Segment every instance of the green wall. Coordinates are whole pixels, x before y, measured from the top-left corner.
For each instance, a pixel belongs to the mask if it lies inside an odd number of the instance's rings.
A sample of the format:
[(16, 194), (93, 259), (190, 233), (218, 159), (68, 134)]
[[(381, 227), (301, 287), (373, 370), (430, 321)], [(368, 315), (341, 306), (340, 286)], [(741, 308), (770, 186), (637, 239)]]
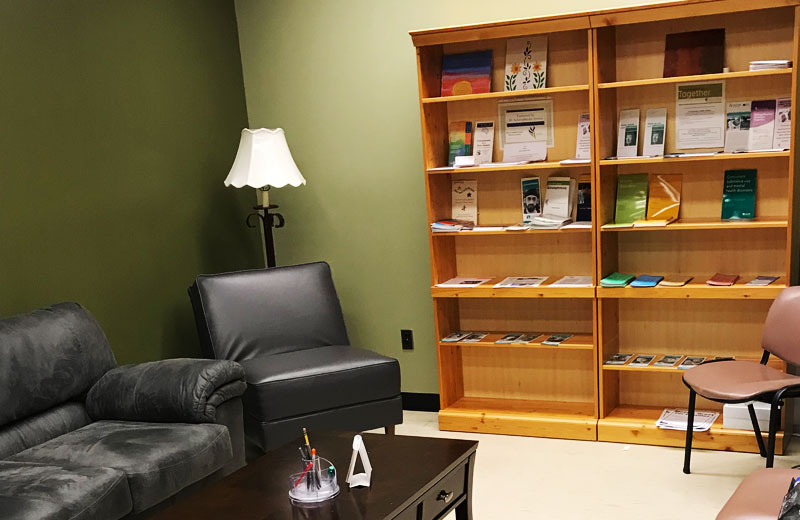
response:
[(59, 301), (74, 300), (86, 306), (101, 322), (121, 363), (200, 354), (186, 289), (197, 273), (254, 267), (261, 264), (259, 234), (243, 226), (245, 215), (255, 198), (251, 190), (225, 189), (222, 182), (235, 156), (240, 131), (247, 123), (234, 5), (229, 1), (209, 0), (155, 1), (97, 0), (34, 2), (27, 0), (0, 0), (0, 315), (16, 314)]
[[(286, 228), (276, 231), (276, 246), (279, 265), (322, 259), (331, 263), (353, 343), (400, 359), (404, 392), (438, 392), (430, 281), (415, 52), (408, 30), (616, 7), (641, 3), (621, 0), (564, 0), (558, 3), (511, 0), (496, 2), (481, 0), (407, 0), (403, 1), (345, 0), (326, 2), (310, 0), (235, 0), (250, 127), (284, 127), (294, 158), (309, 183), (305, 187), (274, 190), (271, 201), (278, 203), (287, 220)], [(400, 350), (400, 328), (414, 329), (416, 345), (415, 351)]]

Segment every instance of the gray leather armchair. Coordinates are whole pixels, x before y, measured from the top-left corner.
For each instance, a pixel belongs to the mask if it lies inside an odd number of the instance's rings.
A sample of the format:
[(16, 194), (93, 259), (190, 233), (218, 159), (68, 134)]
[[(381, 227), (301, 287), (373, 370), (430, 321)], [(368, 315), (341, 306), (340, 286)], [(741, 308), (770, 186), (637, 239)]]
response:
[(243, 368), (234, 362), (197, 359), (176, 359), (118, 367), (103, 331), (90, 313), (76, 303), (64, 303), (22, 315), (0, 319), (0, 518), (7, 520), (60, 519), (71, 520), (141, 518), (154, 513), (179, 495), (219, 479), (244, 465), (244, 445), (241, 398), (245, 388)]
[(189, 289), (202, 349), (207, 357), (233, 360), (241, 363), (245, 370), (248, 387), (243, 399), (248, 458), (277, 447), (298, 436), (302, 428), (364, 430), (384, 426), (391, 433), (395, 425), (402, 422), (399, 363), (394, 359), (351, 346), (328, 263), (317, 263), (222, 274), (199, 276)]

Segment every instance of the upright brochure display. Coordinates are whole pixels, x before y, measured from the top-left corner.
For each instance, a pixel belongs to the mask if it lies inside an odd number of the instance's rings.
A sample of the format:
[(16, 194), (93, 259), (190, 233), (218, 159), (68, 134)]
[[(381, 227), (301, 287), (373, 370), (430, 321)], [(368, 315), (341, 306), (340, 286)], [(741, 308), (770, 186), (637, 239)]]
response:
[(547, 179), (545, 194), (545, 199), (541, 216), (537, 216), (533, 218), (534, 227), (551, 228), (556, 228), (570, 221), (573, 209), (574, 194), (576, 185), (576, 180), (569, 177), (551, 177)]
[(775, 124), (773, 142), (772, 148), (779, 150), (789, 149), (791, 142), (791, 98), (778, 98), (776, 102)]
[(547, 48), (548, 44), (546, 35), (536, 35), (507, 40), (504, 85), (504, 91), (528, 90), (545, 88), (546, 84), (547, 54)]
[(503, 103), (498, 103), (498, 111), (501, 142), (504, 151), (503, 162), (530, 161), (544, 161), (547, 157), (547, 148), (553, 146), (553, 118), (552, 114), (553, 106), (552, 100), (539, 100), (534, 101)]
[(475, 129), (473, 139), (473, 153), (475, 164), (483, 164), (492, 162), (492, 158), (494, 141), (494, 121), (478, 121), (475, 125)]
[(640, 113), (639, 109), (630, 109), (620, 111), (619, 124), (619, 129), (617, 145), (617, 157), (633, 157), (637, 156), (639, 124)]
[[(681, 199), (682, 174), (652, 174), (650, 180), (647, 207), (647, 220), (642, 224), (656, 226), (660, 225), (664, 226), (673, 221), (678, 219)], [(635, 222), (634, 227), (640, 227), (642, 222)]]
[(451, 184), (452, 190), (452, 219), (460, 221), (470, 222), (477, 225), (478, 221), (477, 188), (477, 180), (453, 180)]
[(643, 144), (643, 156), (663, 156), (664, 152), (665, 135), (667, 114), (667, 108), (659, 108), (655, 109), (648, 109), (646, 113), (645, 126), (645, 132)]
[(577, 131), (576, 149), (575, 158), (578, 159), (590, 159), (591, 155), (591, 140), (590, 119), (590, 115), (588, 114), (580, 114)]
[(729, 153), (740, 152), (748, 151), (748, 137), (750, 125), (751, 105), (750, 101), (727, 102), (726, 129), (724, 151)]
[(617, 195), (615, 213), (615, 221), (613, 225), (621, 227), (628, 226), (632, 226), (635, 221), (640, 220), (644, 220), (646, 216), (648, 189), (648, 174), (642, 173), (640, 174), (631, 174), (619, 175), (617, 181)]
[(724, 183), (722, 201), (722, 212), (721, 217), (723, 220), (732, 219), (753, 219), (755, 216), (755, 204), (757, 171), (753, 169), (747, 170), (726, 170), (724, 176)]
[(469, 156), (472, 152), (472, 122), (468, 121), (457, 121), (450, 123), (448, 127), (449, 131), (449, 152), (448, 165), (452, 167), (455, 163), (455, 157), (460, 156)]
[(726, 116), (725, 111), (725, 82), (712, 82), (708, 83), (685, 83), (676, 85), (676, 149), (713, 148), (722, 148), (724, 145)]
[(776, 100), (772, 100), (761, 100), (752, 102), (748, 146), (749, 151), (764, 150), (772, 149), (773, 145), (775, 122)]
[(522, 178), (521, 181), (522, 204), (523, 218), (523, 222), (527, 224), (531, 224), (534, 217), (541, 215), (541, 195), (540, 182), (538, 177)]
[(577, 190), (577, 207), (575, 220), (578, 222), (591, 222), (591, 183), (589, 179), (582, 178), (578, 181)]

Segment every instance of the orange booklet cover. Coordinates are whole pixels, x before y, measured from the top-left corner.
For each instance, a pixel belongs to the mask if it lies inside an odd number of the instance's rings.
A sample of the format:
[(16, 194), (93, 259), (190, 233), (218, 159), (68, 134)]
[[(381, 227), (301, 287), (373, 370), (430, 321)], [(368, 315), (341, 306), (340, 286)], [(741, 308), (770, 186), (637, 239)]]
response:
[(649, 197), (646, 217), (647, 221), (666, 221), (667, 223), (678, 219), (680, 206), (682, 179), (682, 175), (678, 174), (658, 174), (650, 176)]

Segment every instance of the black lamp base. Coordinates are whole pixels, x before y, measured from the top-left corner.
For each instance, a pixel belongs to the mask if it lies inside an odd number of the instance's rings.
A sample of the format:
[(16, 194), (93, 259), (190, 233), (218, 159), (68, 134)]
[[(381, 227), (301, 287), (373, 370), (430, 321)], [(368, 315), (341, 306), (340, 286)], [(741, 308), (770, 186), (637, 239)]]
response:
[(261, 220), (264, 236), (264, 240), (265, 254), (267, 262), (267, 267), (275, 267), (276, 265), (274, 244), (272, 232), (272, 228), (280, 228), (284, 226), (285, 222), (283, 216), (278, 213), (270, 213), (270, 211), (279, 207), (271, 204), (266, 206), (258, 205), (252, 208), (257, 211), (247, 216), (246, 222), (247, 226), (253, 228), (258, 226), (252, 218), (255, 217)]

